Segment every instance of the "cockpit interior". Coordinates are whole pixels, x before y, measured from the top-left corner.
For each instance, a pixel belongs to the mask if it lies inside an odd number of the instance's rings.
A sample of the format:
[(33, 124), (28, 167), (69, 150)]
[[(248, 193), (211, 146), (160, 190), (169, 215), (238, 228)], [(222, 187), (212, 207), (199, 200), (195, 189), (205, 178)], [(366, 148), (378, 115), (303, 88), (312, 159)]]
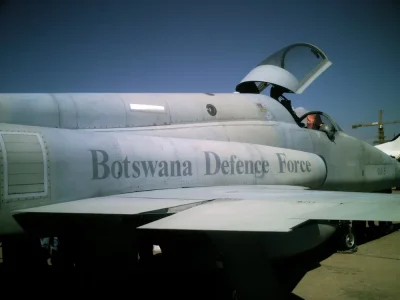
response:
[(283, 94), (288, 93), (293, 93), (300, 94), (317, 78), (332, 64), (328, 59), (325, 53), (314, 45), (303, 43), (298, 43), (286, 47), (276, 52), (265, 59), (246, 75), (236, 87), (236, 92), (248, 94), (260, 94), (270, 86), (269, 96), (276, 100), (284, 106), (292, 116), (299, 127), (304, 128), (326, 131), (342, 131), (340, 127), (325, 113), (318, 111), (309, 112), (300, 117), (295, 113), (290, 100), (286, 98)]

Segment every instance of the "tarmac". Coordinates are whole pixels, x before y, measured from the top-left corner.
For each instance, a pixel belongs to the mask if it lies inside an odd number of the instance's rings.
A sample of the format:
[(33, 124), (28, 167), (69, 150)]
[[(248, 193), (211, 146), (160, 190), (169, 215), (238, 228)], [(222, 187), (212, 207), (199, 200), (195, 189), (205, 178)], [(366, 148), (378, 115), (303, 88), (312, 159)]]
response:
[(321, 262), (321, 266), (307, 273), (293, 291), (294, 294), (305, 300), (362, 300), (396, 300), (400, 299), (400, 286), (399, 282), (400, 274), (400, 231), (396, 231), (379, 239), (372, 241), (358, 247), (358, 251), (351, 254), (340, 254), (336, 253)]
[[(394, 224), (397, 231), (390, 234), (358, 246), (358, 251), (350, 254), (342, 254), (336, 253), (324, 260), (320, 262), (320, 267), (310, 271), (306, 274), (293, 291), (294, 294), (305, 300), (372, 300), (396, 300), (400, 299), (400, 286), (399, 282), (400, 274), (400, 225), (398, 222)], [(393, 193), (400, 194), (400, 191), (394, 190)]]

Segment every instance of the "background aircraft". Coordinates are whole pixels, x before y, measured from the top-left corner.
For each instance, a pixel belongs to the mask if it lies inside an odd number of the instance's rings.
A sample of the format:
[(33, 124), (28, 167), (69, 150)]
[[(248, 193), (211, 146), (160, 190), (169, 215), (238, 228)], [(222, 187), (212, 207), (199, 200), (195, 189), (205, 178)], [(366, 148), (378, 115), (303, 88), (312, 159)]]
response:
[[(376, 145), (374, 146), (379, 149), (388, 155), (394, 158), (398, 161), (400, 161), (400, 140), (399, 138), (400, 134), (398, 135), (397, 135), (390, 141), (382, 144)], [(400, 190), (400, 186), (396, 186), (397, 191), (398, 190)]]
[[(21, 261), (34, 260), (37, 237), (58, 236), (63, 259), (62, 267), (105, 278), (123, 278), (136, 266), (138, 253), (141, 259), (150, 258), (153, 244), (159, 245), (168, 261), (198, 268), (213, 268), (217, 256), (222, 253), (222, 261), (241, 299), (256, 299), (277, 289), (270, 265), (271, 261), (294, 256), (316, 247), (338, 232), (341, 236), (344, 247), (352, 248), (355, 244), (347, 221), (400, 221), (399, 196), (369, 192), (390, 192), (400, 178), (400, 164), (380, 150), (346, 134), (328, 114), (313, 110), (298, 118), (284, 93), (301, 93), (332, 64), (321, 50), (311, 44), (295, 44), (282, 49), (263, 61), (247, 75), (232, 94), (0, 94), (1, 203), (0, 210), (0, 229), (4, 250), (4, 262), (10, 270), (21, 271)], [(270, 86), (270, 97), (260, 94)], [(314, 124), (306, 123), (313, 115)], [(22, 276), (32, 276), (25, 269)]]
[(388, 155), (395, 158), (395, 159), (400, 160), (400, 140), (399, 138), (400, 134), (398, 135), (396, 135), (393, 139), (388, 142), (374, 146), (384, 152)]

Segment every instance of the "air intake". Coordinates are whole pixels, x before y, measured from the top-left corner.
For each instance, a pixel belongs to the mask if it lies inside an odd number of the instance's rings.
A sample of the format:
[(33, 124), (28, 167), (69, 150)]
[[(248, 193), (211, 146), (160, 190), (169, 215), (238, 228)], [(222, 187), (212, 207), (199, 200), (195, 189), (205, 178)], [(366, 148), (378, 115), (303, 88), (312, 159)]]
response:
[(43, 143), (39, 135), (34, 133), (2, 133), (0, 136), (0, 141), (2, 153), (2, 160), (3, 178), (2, 183), (3, 197), (3, 201), (9, 199), (33, 197), (39, 197), (47, 194), (47, 162), (45, 153)]

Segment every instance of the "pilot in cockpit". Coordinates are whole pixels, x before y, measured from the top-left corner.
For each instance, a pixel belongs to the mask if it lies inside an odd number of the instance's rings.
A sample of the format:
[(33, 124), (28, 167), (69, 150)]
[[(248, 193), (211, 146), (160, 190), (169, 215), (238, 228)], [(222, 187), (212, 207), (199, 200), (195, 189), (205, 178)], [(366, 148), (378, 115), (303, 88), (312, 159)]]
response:
[(307, 119), (307, 127), (308, 129), (312, 129), (319, 130), (320, 126), (322, 125), (322, 121), (320, 115), (316, 114), (311, 114), (306, 117)]

